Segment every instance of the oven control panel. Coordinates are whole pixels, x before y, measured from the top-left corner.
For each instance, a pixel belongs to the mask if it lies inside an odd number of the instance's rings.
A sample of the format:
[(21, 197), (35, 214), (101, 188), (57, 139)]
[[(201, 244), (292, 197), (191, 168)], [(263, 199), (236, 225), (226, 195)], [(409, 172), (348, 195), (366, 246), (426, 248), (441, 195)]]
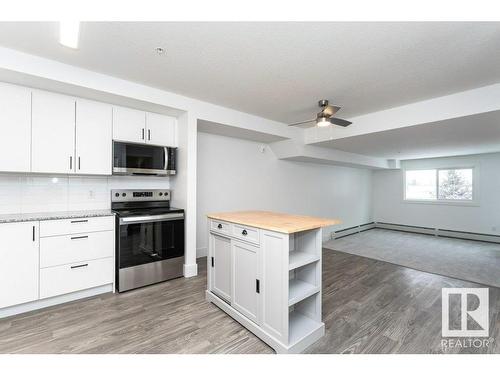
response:
[(131, 202), (138, 201), (136, 202), (145, 201), (169, 201), (171, 198), (171, 191), (167, 189), (152, 189), (148, 190), (134, 189), (122, 189), (118, 190), (111, 190), (111, 202)]

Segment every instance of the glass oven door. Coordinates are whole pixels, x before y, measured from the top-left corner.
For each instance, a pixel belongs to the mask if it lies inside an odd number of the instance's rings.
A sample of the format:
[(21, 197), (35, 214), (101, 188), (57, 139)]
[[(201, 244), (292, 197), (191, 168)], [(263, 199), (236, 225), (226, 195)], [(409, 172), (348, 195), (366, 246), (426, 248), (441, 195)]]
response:
[(119, 268), (121, 269), (168, 259), (179, 257), (184, 255), (184, 217), (183, 213), (172, 213), (163, 215), (119, 218)]

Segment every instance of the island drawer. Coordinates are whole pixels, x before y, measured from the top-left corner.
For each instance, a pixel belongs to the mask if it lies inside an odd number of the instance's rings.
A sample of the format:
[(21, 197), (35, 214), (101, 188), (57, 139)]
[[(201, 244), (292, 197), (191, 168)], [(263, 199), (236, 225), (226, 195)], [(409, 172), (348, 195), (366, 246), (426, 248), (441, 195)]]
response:
[(236, 224), (233, 224), (233, 236), (240, 239), (259, 244), (259, 230), (255, 228), (250, 227)]
[(40, 236), (43, 237), (74, 234), (110, 230), (114, 230), (114, 224), (115, 220), (114, 216), (105, 216), (103, 217), (96, 217), (78, 218), (42, 221), (40, 223)]
[(231, 233), (231, 223), (226, 222), (212, 219), (211, 222), (210, 226), (211, 230), (217, 232), (230, 235)]
[(114, 231), (104, 231), (102, 232), (97, 232), (72, 235), (45, 237), (40, 239), (40, 267), (43, 268), (89, 260), (114, 256)]

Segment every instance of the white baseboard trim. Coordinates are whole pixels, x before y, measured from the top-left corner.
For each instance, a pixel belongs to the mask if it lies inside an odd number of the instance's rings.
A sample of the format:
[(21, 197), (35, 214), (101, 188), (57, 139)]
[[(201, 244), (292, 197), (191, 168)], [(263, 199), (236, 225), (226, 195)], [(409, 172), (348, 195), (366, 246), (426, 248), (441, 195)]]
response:
[(208, 253), (208, 248), (206, 247), (199, 247), (201, 248), (197, 248), (196, 256), (197, 258), (206, 257)]
[(471, 240), (496, 243), (500, 243), (500, 235), (495, 235), (462, 231), (429, 227), (416, 226), (410, 225), (382, 222), (373, 222), (340, 230), (332, 233), (333, 239), (337, 239), (364, 231), (376, 228), (400, 231), (406, 232), (423, 234), (436, 236)]
[(8, 307), (0, 309), (0, 318), (6, 317), (40, 309), (89, 297), (109, 292), (113, 292), (113, 284), (109, 284), (97, 287), (53, 297)]
[(377, 228), (394, 230), (407, 232), (425, 234), (432, 235), (440, 237), (447, 237), (452, 238), (472, 240), (485, 242), (500, 243), (500, 236), (496, 235), (487, 234), (453, 230), (437, 228), (415, 226), (399, 224), (390, 223), (376, 222), (375, 227)]
[(351, 227), (336, 231), (332, 233), (332, 239), (336, 239), (344, 237), (353, 234), (365, 231), (371, 229), (375, 228), (375, 223), (373, 222), (369, 222), (371, 223), (367, 223)]
[(183, 271), (184, 277), (188, 278), (189, 277), (193, 277), (198, 275), (198, 266), (195, 262), (195, 264), (184, 264), (183, 269)]

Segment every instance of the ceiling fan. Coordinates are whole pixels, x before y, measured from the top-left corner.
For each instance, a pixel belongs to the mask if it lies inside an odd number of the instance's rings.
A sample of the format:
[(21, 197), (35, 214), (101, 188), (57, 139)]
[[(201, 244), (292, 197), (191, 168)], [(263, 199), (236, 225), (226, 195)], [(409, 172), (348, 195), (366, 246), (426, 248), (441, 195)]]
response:
[(345, 127), (349, 126), (352, 122), (342, 119), (333, 116), (342, 108), (338, 106), (330, 105), (328, 100), (324, 99), (319, 101), (318, 106), (322, 109), (317, 115), (315, 119), (308, 120), (290, 124), (287, 126), (294, 126), (308, 123), (315, 122), (316, 126), (321, 127), (325, 127), (333, 124), (334, 125)]

